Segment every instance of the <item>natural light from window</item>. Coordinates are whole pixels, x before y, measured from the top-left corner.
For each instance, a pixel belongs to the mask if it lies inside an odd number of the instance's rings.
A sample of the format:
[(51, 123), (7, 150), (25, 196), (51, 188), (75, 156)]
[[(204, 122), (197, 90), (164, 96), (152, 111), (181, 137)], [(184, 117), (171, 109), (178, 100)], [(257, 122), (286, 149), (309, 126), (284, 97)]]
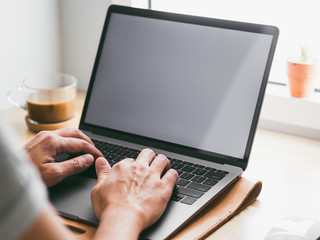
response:
[[(280, 30), (280, 35), (269, 80), (274, 82), (287, 83), (286, 68), (286, 61), (288, 57), (299, 54), (301, 43), (309, 45), (309, 51), (315, 58), (320, 58), (320, 31), (318, 25), (320, 21), (319, 9), (317, 0), (309, 0), (305, 1), (299, 0), (263, 0), (259, 1), (255, 0), (225, 0), (221, 1), (213, 0), (151, 0), (151, 9), (158, 10), (209, 17), (257, 23), (277, 26)], [(141, 6), (143, 0), (135, 0), (132, 5)], [(320, 80), (318, 79), (316, 87), (320, 89)], [(147, 1), (144, 1), (146, 6), (148, 6)]]

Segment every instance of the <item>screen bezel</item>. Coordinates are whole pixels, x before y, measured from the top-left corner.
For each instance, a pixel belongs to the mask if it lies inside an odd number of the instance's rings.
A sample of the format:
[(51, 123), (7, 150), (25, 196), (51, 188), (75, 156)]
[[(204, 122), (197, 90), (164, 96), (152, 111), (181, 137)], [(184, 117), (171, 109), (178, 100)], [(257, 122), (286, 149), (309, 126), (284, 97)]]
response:
[[(277, 27), (265, 25), (210, 18), (171, 13), (151, 10), (128, 7), (123, 6), (111, 5), (108, 10), (101, 36), (99, 45), (90, 80), (81, 118), (80, 122), (79, 129), (105, 136), (156, 148), (210, 161), (238, 166), (245, 170), (247, 166), (258, 122), (270, 70), (279, 33), (279, 31)], [(85, 122), (85, 119), (90, 98), (103, 47), (104, 41), (107, 31), (110, 18), (112, 13), (117, 13), (156, 19), (201, 25), (256, 33), (266, 34), (272, 36), (272, 40), (261, 85), (253, 118), (243, 158), (237, 158), (216, 153), (163, 141), (120, 131), (90, 124)]]

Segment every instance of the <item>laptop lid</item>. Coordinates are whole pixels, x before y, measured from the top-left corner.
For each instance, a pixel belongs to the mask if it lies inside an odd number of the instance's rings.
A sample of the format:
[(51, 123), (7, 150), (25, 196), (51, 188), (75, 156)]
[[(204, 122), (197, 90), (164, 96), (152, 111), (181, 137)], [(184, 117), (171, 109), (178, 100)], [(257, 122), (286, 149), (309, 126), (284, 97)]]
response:
[(108, 11), (91, 77), (79, 128), (83, 130), (144, 145), (210, 161), (219, 162), (246, 168), (257, 124), (278, 35), (277, 27), (190, 16), (119, 6), (111, 6)]

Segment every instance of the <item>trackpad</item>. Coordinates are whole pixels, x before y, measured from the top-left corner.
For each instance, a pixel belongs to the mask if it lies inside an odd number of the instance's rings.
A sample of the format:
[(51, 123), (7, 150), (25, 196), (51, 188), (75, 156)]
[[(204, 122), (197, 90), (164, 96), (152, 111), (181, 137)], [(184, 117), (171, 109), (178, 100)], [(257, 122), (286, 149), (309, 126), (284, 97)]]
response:
[(77, 175), (67, 178), (58, 184), (50, 188), (49, 189), (49, 197), (51, 202), (58, 212), (63, 216), (77, 221), (86, 223), (95, 226), (97, 226), (99, 222), (94, 213), (91, 201), (91, 189), (96, 185), (96, 180), (81, 176)]

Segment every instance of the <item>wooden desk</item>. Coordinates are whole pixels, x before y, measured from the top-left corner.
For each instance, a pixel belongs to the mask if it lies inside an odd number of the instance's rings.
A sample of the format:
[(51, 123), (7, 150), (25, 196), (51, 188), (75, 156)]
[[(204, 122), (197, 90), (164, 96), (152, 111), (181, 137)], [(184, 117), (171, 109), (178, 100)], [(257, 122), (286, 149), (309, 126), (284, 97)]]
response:
[[(258, 129), (256, 135), (248, 167), (244, 174), (245, 178), (262, 180), (263, 185), (262, 191), (257, 201), (243, 211), (208, 237), (208, 239), (221, 240), (229, 239), (250, 240), (263, 239), (268, 230), (278, 221), (283, 218), (293, 216), (300, 216), (320, 220), (320, 141), (313, 140), (270, 131), (262, 129)], [(24, 120), (25, 110), (14, 108), (6, 112), (14, 127), (23, 144), (35, 135), (27, 129)], [(77, 97), (77, 120), (73, 127), (77, 127), (79, 122), (80, 114), (85, 96), (82, 92)]]

